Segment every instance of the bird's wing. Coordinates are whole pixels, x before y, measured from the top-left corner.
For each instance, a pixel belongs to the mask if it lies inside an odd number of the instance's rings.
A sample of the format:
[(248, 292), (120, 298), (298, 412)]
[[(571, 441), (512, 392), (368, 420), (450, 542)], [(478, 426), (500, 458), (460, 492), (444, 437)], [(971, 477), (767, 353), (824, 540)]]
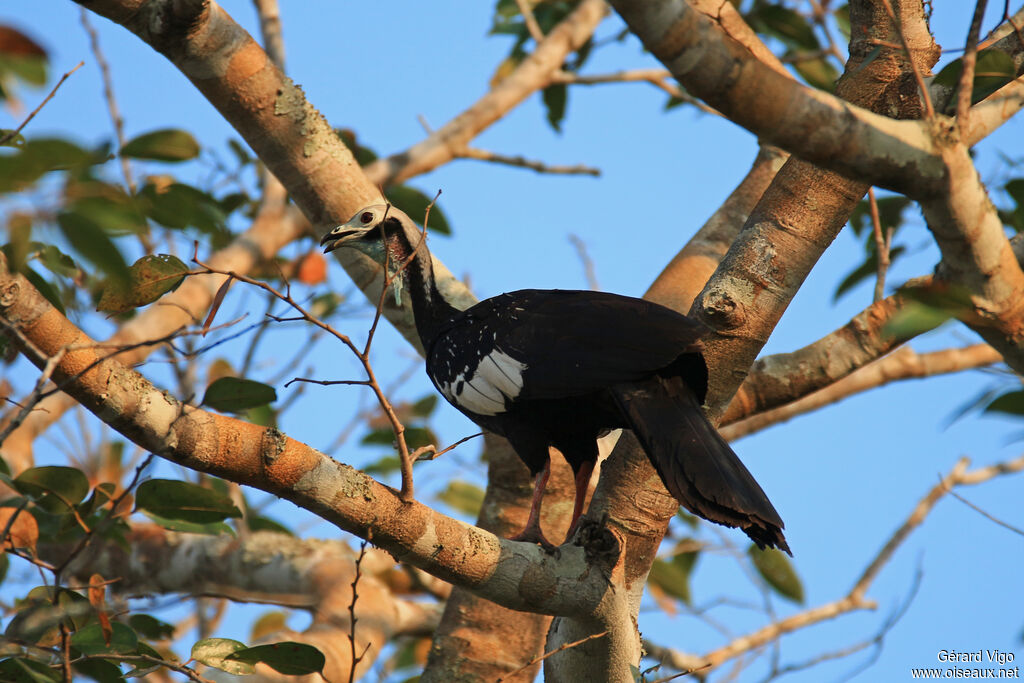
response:
[[(475, 314), (490, 322), (492, 330), (498, 333), (494, 339), (495, 349), (522, 366), (519, 399), (550, 399), (589, 393), (621, 382), (639, 379), (671, 364), (682, 354), (699, 350), (699, 340), (706, 328), (700, 323), (667, 308), (639, 299), (599, 292), (563, 290), (520, 290), (489, 299)], [(496, 373), (502, 369), (481, 364), (481, 372), (495, 371), (494, 384), (506, 381)], [(702, 394), (703, 385), (694, 389)]]

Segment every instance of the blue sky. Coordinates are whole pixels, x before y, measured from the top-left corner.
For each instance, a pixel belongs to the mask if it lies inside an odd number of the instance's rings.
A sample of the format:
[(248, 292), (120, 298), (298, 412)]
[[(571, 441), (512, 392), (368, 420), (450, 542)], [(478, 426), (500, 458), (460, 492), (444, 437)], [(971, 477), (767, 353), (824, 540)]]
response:
[[(583, 163), (601, 168), (601, 178), (548, 176), (471, 161), (452, 163), (410, 183), (432, 195), (438, 188), (455, 236), (432, 239), (432, 248), (481, 298), (523, 287), (584, 288), (587, 282), (569, 234), (584, 239), (602, 290), (640, 296), (668, 260), (741, 179), (756, 152), (755, 138), (731, 124), (682, 107), (664, 113), (665, 94), (644, 83), (572, 88), (563, 134), (550, 130), (536, 95), (473, 142), (475, 147), (562, 164)], [(1007, 459), (1019, 453), (1020, 422), (973, 415), (949, 424), (951, 415), (986, 388), (1013, 385), (1011, 377), (972, 372), (877, 389), (740, 441), (735, 446), (782, 514), (810, 607), (840, 597), (923, 494), (963, 455), (978, 465)], [(418, 114), (436, 129), (478, 98), (509, 46), (507, 38), (487, 36), (493, 5), (486, 3), (324, 2), (282, 2), (288, 73), (333, 125), (357, 130), (360, 141), (383, 155), (402, 150), (424, 137)], [(879, 609), (842, 618), (783, 638), (782, 663), (799, 662), (873, 636), (909, 592), (920, 569), (920, 586), (906, 614), (888, 634), (876, 664), (855, 680), (908, 680), (910, 667), (936, 666), (939, 649), (1015, 651), (1023, 659), (1020, 568), (1024, 555), (1023, 540), (948, 497), (902, 547), (869, 592)], [(236, 134), (173, 66), (127, 31), (93, 15), (112, 73), (128, 136), (164, 127), (186, 127), (212, 153), (228, 156), (225, 141)], [(86, 60), (25, 132), (29, 135), (60, 134), (91, 144), (111, 138), (111, 126), (77, 5), (62, 1), (7, 4), (0, 20), (18, 25), (48, 48), (55, 76)], [(830, 332), (870, 303), (871, 283), (832, 304), (834, 286), (856, 264), (861, 247), (846, 230), (817, 266), (769, 342), (764, 353), (793, 350)], [(323, 449), (359, 403), (352, 387), (309, 388), (281, 425), (291, 436)], [(699, 653), (723, 644), (723, 635), (687, 615), (667, 617), (652, 609), (641, 614), (644, 635), (660, 643)], [(760, 597), (734, 563), (721, 557), (702, 557), (692, 580), (698, 605), (725, 593), (758, 603)], [(1021, 527), (1020, 476), (961, 490), (963, 496), (1000, 518)], [(890, 285), (930, 272), (939, 257), (915, 208), (903, 235), (913, 254), (890, 273)], [(454, 473), (481, 484), (485, 471), (472, 444), (418, 478), (419, 495), (428, 502)], [(998, 154), (1021, 158), (1022, 124), (1016, 120), (979, 148), (978, 168), (991, 187), (1005, 178)], [(633, 38), (598, 52), (585, 69), (590, 74), (655, 65)], [(939, 43), (950, 49), (963, 43), (970, 3), (936, 3), (934, 25)], [(386, 377), (398, 377), (412, 362), (409, 349), (388, 330), (376, 344), (376, 358)], [(328, 344), (321, 344), (309, 362), (323, 378), (352, 377), (357, 369)], [(789, 681), (836, 680), (867, 659), (865, 653), (788, 676)], [(916, 349), (929, 350), (976, 342), (967, 329), (949, 326), (913, 342)], [(285, 359), (309, 331), (293, 328), (268, 334), (267, 358)], [(445, 405), (435, 425), (446, 444), (476, 429)], [(314, 536), (337, 536), (333, 528), (279, 503), (273, 511)], [(723, 607), (714, 615), (737, 635), (760, 625), (764, 617)], [(358, 466), (375, 461), (383, 452), (347, 447), (334, 455)], [(254, 31), (252, 4), (238, 0), (222, 3), (237, 21)], [(413, 400), (431, 391), (426, 378), (418, 373), (396, 396)], [(242, 294), (233, 304), (261, 316), (263, 300)], [(334, 267), (329, 282), (337, 290), (350, 288), (342, 270)], [(171, 171), (202, 178), (207, 171), (201, 162)], [(598, 29), (598, 36), (612, 36), (622, 24), (613, 16)], [(61, 457), (45, 440), (38, 445), (40, 462)], [(82, 320), (93, 335), (109, 335), (109, 323)], [(24, 387), (34, 374), (22, 363), (11, 374)], [(766, 670), (762, 660), (739, 678), (758, 681)], [(160, 383), (167, 370), (151, 362), (142, 371)], [(27, 108), (33, 108), (44, 92), (21, 91)], [(360, 316), (346, 330), (358, 336), (369, 320)], [(776, 600), (777, 613), (784, 617), (799, 608)], [(0, 126), (12, 127), (22, 116), (2, 113)], [(244, 632), (246, 609), (227, 624)], [(738, 533), (726, 534), (733, 543), (746, 543)], [(136, 172), (163, 172), (157, 164)]]

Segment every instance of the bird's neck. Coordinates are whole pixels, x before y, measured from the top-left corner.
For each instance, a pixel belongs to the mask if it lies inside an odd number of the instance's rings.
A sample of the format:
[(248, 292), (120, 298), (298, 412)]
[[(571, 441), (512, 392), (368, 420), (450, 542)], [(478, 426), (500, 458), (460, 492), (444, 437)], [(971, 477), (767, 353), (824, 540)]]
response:
[(410, 298), (417, 330), (425, 349), (444, 323), (459, 311), (445, 299), (437, 287), (434, 275), (431, 257), (425, 243), (421, 244), (422, 236), (409, 237), (404, 231), (398, 231), (387, 236), (387, 245), (389, 264), (388, 271), (393, 272), (407, 262), (402, 272), (394, 277), (401, 277), (403, 289)]

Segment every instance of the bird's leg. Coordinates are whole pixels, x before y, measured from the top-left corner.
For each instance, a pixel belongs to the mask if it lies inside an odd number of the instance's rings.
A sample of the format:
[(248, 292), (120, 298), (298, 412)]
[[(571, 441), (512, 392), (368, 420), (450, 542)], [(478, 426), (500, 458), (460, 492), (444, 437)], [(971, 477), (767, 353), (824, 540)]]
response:
[(549, 553), (555, 550), (556, 546), (548, 541), (544, 536), (540, 524), (540, 514), (542, 499), (550, 475), (551, 465), (549, 458), (543, 470), (539, 474), (536, 479), (527, 523), (523, 531), (516, 535), (509, 538), (509, 540), (530, 542), (538, 544)]
[(571, 523), (565, 539), (566, 542), (572, 538), (576, 531), (583, 511), (583, 507), (591, 478), (595, 464), (593, 461), (585, 461), (581, 465), (575, 476), (575, 494), (574, 505)]

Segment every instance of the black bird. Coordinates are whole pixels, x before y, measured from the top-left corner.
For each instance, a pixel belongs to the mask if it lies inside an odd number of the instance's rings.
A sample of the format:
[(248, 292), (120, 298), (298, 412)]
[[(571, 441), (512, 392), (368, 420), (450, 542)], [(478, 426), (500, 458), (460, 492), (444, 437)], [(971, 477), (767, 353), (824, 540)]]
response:
[(527, 527), (514, 540), (529, 540), (550, 548), (539, 526), (540, 503), (550, 470), (549, 445), (559, 449), (576, 474), (576, 496), (569, 537), (575, 529), (598, 452), (596, 439), (612, 428), (632, 429), (669, 492), (689, 511), (708, 520), (731, 527), (739, 527), (760, 547), (775, 547), (790, 552), (782, 531), (784, 523), (756, 481), (701, 411), (707, 385), (707, 370), (699, 342), (705, 326), (691, 318), (645, 300), (598, 292), (561, 290), (520, 290), (493, 297), (462, 311), (452, 306), (436, 288), (431, 259), (423, 235), (407, 215), (388, 204), (369, 205), (322, 238), (325, 254), (343, 246), (358, 249), (386, 266), (410, 297), (416, 326), (426, 354), (426, 370), (435, 387), (457, 409), (485, 429), (504, 436), (537, 479)]

